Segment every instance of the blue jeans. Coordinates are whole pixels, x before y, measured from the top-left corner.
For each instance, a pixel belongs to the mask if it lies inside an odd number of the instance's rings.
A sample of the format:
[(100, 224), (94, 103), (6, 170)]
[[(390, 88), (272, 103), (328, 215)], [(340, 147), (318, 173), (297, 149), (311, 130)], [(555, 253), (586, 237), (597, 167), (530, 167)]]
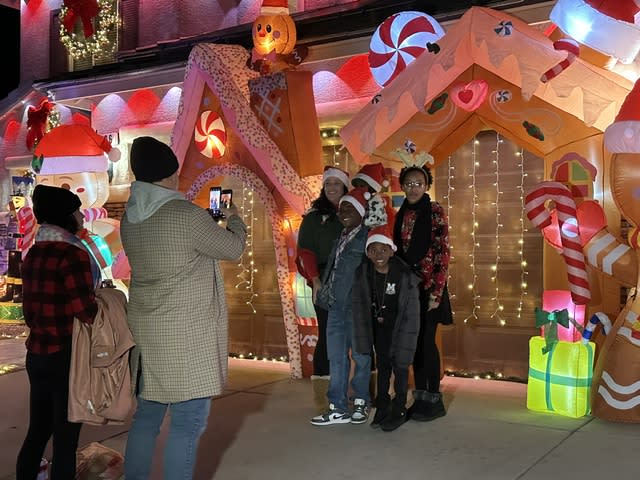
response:
[[(329, 312), (327, 324), (327, 349), (330, 366), (330, 380), (327, 397), (330, 403), (341, 412), (348, 412), (348, 393), (350, 369), (351, 365), (349, 354), (352, 344), (352, 315), (350, 309), (344, 310), (332, 308)], [(369, 403), (370, 398), (369, 389), (371, 358), (369, 354), (364, 355), (352, 351), (351, 355), (355, 364), (355, 370), (351, 385), (355, 398), (362, 399)]]
[(148, 480), (151, 471), (153, 455), (158, 434), (167, 410), (170, 412), (170, 422), (169, 433), (164, 455), (164, 479), (191, 480), (195, 464), (198, 442), (200, 437), (206, 428), (211, 404), (211, 398), (203, 398), (168, 404), (148, 401), (138, 396), (137, 401), (137, 407), (128, 437), (125, 456), (125, 479), (130, 480)]

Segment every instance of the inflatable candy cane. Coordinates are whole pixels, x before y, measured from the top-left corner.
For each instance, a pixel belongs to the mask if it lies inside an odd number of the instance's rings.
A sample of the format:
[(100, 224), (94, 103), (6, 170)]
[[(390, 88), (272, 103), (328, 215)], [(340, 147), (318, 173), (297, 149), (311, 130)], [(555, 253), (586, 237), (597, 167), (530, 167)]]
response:
[(601, 312), (596, 312), (590, 319), (584, 330), (582, 334), (582, 343), (585, 344), (589, 343), (598, 324), (602, 325), (603, 332), (606, 336), (610, 331), (612, 327), (611, 322), (609, 318), (605, 313)]
[(579, 55), (580, 51), (580, 46), (574, 39), (562, 39), (552, 43), (555, 50), (567, 52), (567, 58), (563, 60), (548, 70), (541, 76), (540, 80), (543, 84), (554, 78), (571, 65)]
[(570, 190), (563, 183), (546, 181), (540, 183), (531, 191), (527, 195), (525, 199), (525, 208), (528, 218), (536, 227), (543, 229), (551, 224), (551, 214), (544, 205), (547, 200), (555, 201), (562, 246), (562, 254), (566, 262), (569, 284), (572, 300), (576, 305), (588, 304), (591, 297), (584, 255), (580, 244), (576, 205)]

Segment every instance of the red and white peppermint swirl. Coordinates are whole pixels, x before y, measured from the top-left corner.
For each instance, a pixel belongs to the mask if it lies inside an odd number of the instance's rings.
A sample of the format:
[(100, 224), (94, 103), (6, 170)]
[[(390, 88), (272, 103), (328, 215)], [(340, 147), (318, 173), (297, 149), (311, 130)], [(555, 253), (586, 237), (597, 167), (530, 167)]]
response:
[(386, 19), (376, 30), (371, 40), (368, 60), (373, 77), (380, 86), (384, 86), (391, 82), (409, 64), (425, 51), (428, 43), (435, 43), (446, 33), (434, 18), (421, 12), (408, 11), (395, 14)]
[(201, 115), (195, 130), (194, 137), (195, 143), (200, 153), (209, 158), (213, 158), (217, 159), (222, 157), (226, 150), (226, 142), (227, 138), (226, 131), (222, 118), (216, 112), (210, 111), (204, 111)]
[(545, 206), (546, 201), (553, 200), (555, 204), (560, 232), (562, 248), (562, 254), (565, 260), (572, 300), (577, 305), (588, 304), (591, 297), (585, 260), (580, 241), (576, 204), (570, 189), (560, 182), (545, 181), (540, 183), (528, 193), (525, 199), (525, 210), (530, 221), (541, 230), (552, 223), (551, 213)]

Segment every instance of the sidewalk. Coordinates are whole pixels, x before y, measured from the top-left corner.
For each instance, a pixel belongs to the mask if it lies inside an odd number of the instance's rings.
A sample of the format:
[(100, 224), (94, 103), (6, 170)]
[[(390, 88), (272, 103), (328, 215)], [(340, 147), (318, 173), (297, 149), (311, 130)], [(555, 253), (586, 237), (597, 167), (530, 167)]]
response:
[[(431, 423), (410, 422), (394, 432), (387, 433), (361, 425), (311, 426), (308, 421), (312, 413), (310, 384), (308, 380), (289, 380), (287, 365), (230, 359), (229, 387), (224, 395), (214, 401), (208, 428), (201, 439), (195, 476), (195, 480), (284, 480), (302, 478), (313, 480), (345, 479), (460, 480), (530, 480), (572, 478), (584, 480), (635, 479), (640, 475), (640, 465), (637, 460), (640, 437), (640, 425), (611, 424), (588, 417), (578, 420), (526, 411), (526, 384), (447, 377), (442, 384), (449, 415)], [(27, 382), (25, 371), (0, 376), (0, 390), (3, 396), (3, 407), (0, 411), (0, 480), (13, 479), (15, 458), (25, 433), (27, 418)], [(122, 452), (125, 446), (127, 426), (98, 428), (84, 427), (80, 445), (96, 440)], [(161, 450), (167, 432), (163, 429), (157, 451), (152, 480), (161, 479)]]

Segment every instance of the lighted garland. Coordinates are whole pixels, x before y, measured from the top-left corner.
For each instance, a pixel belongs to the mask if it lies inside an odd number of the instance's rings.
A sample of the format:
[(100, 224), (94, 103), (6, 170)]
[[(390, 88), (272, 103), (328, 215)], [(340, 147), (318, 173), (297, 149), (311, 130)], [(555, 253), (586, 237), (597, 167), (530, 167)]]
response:
[[(99, 11), (94, 19), (95, 31), (89, 38), (85, 38), (84, 34), (78, 35), (72, 32), (67, 31), (62, 20), (60, 23), (60, 39), (70, 55), (75, 59), (82, 59), (98, 53), (106, 54), (114, 52), (116, 48), (115, 43), (108, 38), (109, 33), (118, 25), (118, 16), (116, 0), (98, 0)], [(68, 8), (63, 5), (61, 8), (59, 18), (64, 19), (68, 12)]]

